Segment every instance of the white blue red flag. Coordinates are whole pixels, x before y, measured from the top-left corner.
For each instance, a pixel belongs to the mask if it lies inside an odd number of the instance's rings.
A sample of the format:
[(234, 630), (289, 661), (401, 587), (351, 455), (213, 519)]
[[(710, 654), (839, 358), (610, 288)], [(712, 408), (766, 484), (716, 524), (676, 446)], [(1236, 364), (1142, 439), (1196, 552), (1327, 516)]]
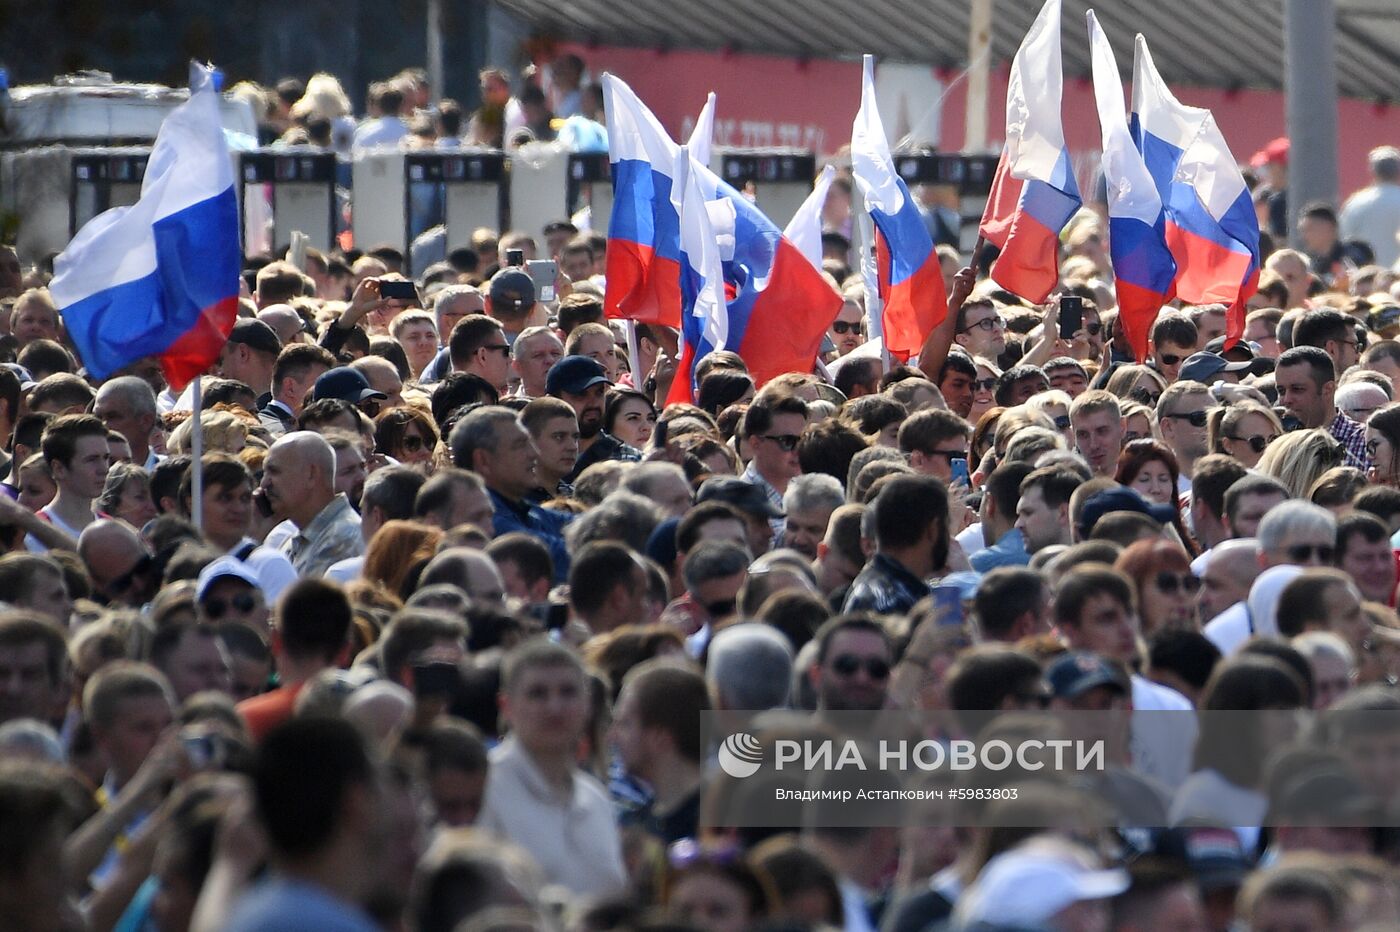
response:
[(929, 332), (945, 319), (947, 313), (946, 290), (940, 265), (928, 230), (908, 189), (896, 171), (878, 109), (874, 89), (873, 56), (867, 55), (864, 62), (861, 105), (853, 125), (851, 148), (853, 174), (875, 228), (876, 256), (882, 309), (880, 330), (889, 356), (902, 362), (919, 353)]
[(828, 163), (817, 178), (813, 190), (794, 214), (784, 230), (784, 235), (817, 269), (821, 268), (823, 255), (822, 244), (822, 211), (836, 172), (836, 168)]
[(1177, 265), (1176, 295), (1192, 304), (1219, 303), (1227, 306), (1227, 345), (1233, 345), (1244, 332), (1245, 302), (1257, 289), (1259, 269), (1259, 231), (1257, 218), (1245, 181), (1210, 111), (1180, 104), (1157, 72), (1144, 37), (1136, 36), (1132, 127), (1135, 140), (1165, 206), (1166, 240)]
[(992, 278), (1007, 290), (1037, 304), (1045, 301), (1059, 280), (1058, 235), (1082, 203), (1065, 144), (1061, 117), (1062, 81), (1060, 36), (1061, 0), (1047, 0), (1013, 60), (1007, 92), (1005, 144), (980, 226), (980, 234), (1001, 251), (991, 269)]
[(688, 145), (691, 158), (703, 166), (710, 165), (714, 128), (714, 115), (716, 103), (716, 96), (714, 92), (710, 92), (689, 138)]
[(681, 147), (678, 156), (675, 175), (680, 203), (680, 230), (681, 260), (680, 277), (683, 349), (679, 369), (693, 378), (694, 363), (709, 353), (728, 348), (729, 326), (723, 266), (720, 248), (721, 239), (732, 240), (734, 225), (732, 205), (726, 200), (710, 201), (702, 189), (699, 168), (688, 147)]
[(99, 380), (147, 355), (160, 357), (167, 382), (177, 391), (215, 362), (233, 327), (239, 292), (240, 246), (232, 167), (221, 124), (218, 94), (213, 85), (212, 70), (192, 65), (190, 99), (171, 112), (161, 125), (145, 173), (138, 203), (105, 211), (86, 224), (55, 262), (55, 276), (49, 288), (88, 373)]
[[(755, 204), (691, 157), (687, 164), (705, 201), (722, 264), (726, 298), (726, 348), (742, 356), (758, 386), (785, 372), (811, 372), (827, 328), (840, 310), (841, 296)], [(614, 210), (609, 242), (607, 302), (609, 316), (654, 321), (684, 329), (681, 310), (682, 253), (678, 199), (672, 204), (680, 147), (670, 140), (658, 121), (623, 81), (604, 74), (614, 175)], [(692, 366), (707, 352), (702, 344), (686, 341), (669, 401), (689, 400), (696, 391)], [(668, 318), (636, 316), (632, 313), (673, 300)], [(619, 117), (626, 131), (618, 133)]]
[(1122, 85), (1113, 50), (1092, 9), (1087, 14), (1091, 50), (1093, 80), (1102, 137), (1102, 168), (1106, 184), (1109, 221), (1110, 244), (1120, 321), (1139, 361), (1145, 360), (1151, 328), (1162, 306), (1171, 299), (1177, 267), (1165, 240), (1166, 219), (1161, 198), (1139, 151), (1135, 148), (1128, 123)]

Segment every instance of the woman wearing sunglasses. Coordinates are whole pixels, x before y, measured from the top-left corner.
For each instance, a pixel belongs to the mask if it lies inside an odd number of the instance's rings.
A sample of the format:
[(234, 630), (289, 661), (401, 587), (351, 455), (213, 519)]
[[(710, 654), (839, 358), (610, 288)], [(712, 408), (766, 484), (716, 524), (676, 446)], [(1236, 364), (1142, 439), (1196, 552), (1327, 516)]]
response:
[(389, 456), (401, 463), (431, 471), (434, 453), (439, 441), (439, 434), (431, 416), (415, 408), (405, 406), (387, 409), (376, 418), (375, 438), (377, 452)]
[(1257, 471), (1276, 479), (1286, 487), (1291, 498), (1306, 499), (1314, 483), (1328, 470), (1344, 464), (1344, 449), (1325, 429), (1307, 429), (1286, 433), (1270, 444), (1257, 464)]
[(1120, 399), (1134, 401), (1154, 408), (1167, 386), (1161, 375), (1149, 367), (1140, 365), (1124, 365), (1114, 371), (1105, 386), (1106, 390)]
[(1381, 408), (1373, 414), (1366, 427), (1367, 453), (1370, 462), (1368, 477), (1372, 483), (1395, 487), (1400, 486), (1400, 403), (1392, 403)]
[(971, 424), (976, 424), (982, 415), (996, 406), (994, 391), (1002, 370), (992, 362), (982, 357), (976, 357), (974, 361), (977, 371), (977, 377), (973, 384), (973, 403), (966, 420)]
[(1212, 409), (1207, 428), (1207, 444), (1210, 451), (1230, 456), (1247, 468), (1255, 468), (1266, 450), (1283, 432), (1281, 421), (1271, 408), (1253, 401), (1241, 401)]
[(1137, 592), (1142, 637), (1147, 641), (1159, 631), (1171, 629), (1197, 630), (1199, 626), (1198, 611), (1200, 580), (1192, 573), (1188, 556), (1177, 543), (1159, 538), (1134, 542), (1116, 559), (1115, 566), (1132, 580)]

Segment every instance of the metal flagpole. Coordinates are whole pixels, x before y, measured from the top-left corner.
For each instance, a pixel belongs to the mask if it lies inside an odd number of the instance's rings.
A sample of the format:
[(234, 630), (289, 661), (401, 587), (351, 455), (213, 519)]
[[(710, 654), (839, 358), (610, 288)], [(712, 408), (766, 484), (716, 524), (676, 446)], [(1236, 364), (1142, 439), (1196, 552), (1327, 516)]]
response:
[(640, 372), (640, 360), (639, 343), (636, 331), (636, 320), (628, 319), (624, 321), (629, 359), (629, 366), (632, 376), (632, 383), (634, 388), (641, 391), (646, 378), (644, 374)]
[(195, 420), (192, 430), (191, 497), (191, 519), (196, 528), (202, 533), (202, 458), (203, 448), (202, 425), (202, 376), (196, 375), (192, 388), (192, 416)]
[(888, 371), (890, 364), (888, 348), (883, 339), (882, 301), (879, 291), (879, 282), (875, 246), (873, 221), (862, 197), (858, 213), (858, 228), (860, 232), (860, 262), (865, 288), (865, 303), (868, 333), (871, 339), (878, 337), (881, 341), (881, 358), (883, 371)]

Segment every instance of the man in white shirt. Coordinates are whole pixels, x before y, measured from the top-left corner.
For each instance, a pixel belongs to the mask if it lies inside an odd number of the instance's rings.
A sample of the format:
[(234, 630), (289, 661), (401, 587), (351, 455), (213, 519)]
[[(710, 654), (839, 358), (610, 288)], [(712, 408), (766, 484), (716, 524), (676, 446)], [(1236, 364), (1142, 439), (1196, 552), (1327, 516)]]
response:
[(402, 138), (408, 135), (409, 129), (406, 123), (399, 117), (404, 105), (403, 93), (397, 88), (388, 84), (380, 86), (378, 99), (381, 116), (364, 122), (355, 130), (352, 146), (354, 150), (388, 146), (397, 146)]
[(1367, 243), (1373, 251), (1376, 264), (1388, 268), (1394, 266), (1400, 258), (1400, 244), (1396, 241), (1400, 232), (1400, 151), (1392, 146), (1380, 146), (1369, 153), (1369, 163), (1374, 184), (1355, 192), (1343, 205), (1339, 218), (1342, 238), (1346, 240), (1357, 239)]
[[(54, 499), (37, 513), (57, 530), (76, 540), (85, 528), (97, 520), (92, 503), (102, 493), (110, 463), (110, 452), (107, 440), (107, 429), (98, 418), (87, 414), (72, 414), (56, 418), (46, 427), (41, 440), (41, 450), (58, 489)], [(26, 547), (32, 551), (42, 551), (53, 545), (30, 535), (26, 540)]]

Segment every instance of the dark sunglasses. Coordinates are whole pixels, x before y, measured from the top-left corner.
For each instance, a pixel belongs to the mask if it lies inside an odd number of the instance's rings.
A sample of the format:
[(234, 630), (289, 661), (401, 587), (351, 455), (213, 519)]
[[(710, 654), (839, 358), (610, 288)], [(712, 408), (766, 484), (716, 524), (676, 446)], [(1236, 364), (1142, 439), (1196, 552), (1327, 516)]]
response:
[(1262, 454), (1268, 446), (1277, 437), (1271, 436), (1256, 435), (1247, 438), (1236, 436), (1228, 436), (1226, 438), (1234, 441), (1247, 443), (1250, 449), (1257, 454)]
[(509, 355), (511, 348), (508, 344), (492, 344), (481, 347), (482, 349), (492, 351), (499, 351), (505, 355)]
[(760, 435), (765, 439), (769, 440), (775, 443), (785, 452), (790, 452), (795, 449), (800, 439), (800, 435)]
[(426, 448), (427, 444), (423, 438), (415, 434), (404, 436), (401, 444), (403, 449), (407, 452), (412, 453), (416, 453)]
[(837, 320), (831, 324), (831, 330), (838, 335), (844, 335), (848, 333), (862, 334), (864, 331), (863, 322), (849, 322)]
[(975, 390), (989, 392), (995, 389), (998, 380), (994, 377), (976, 380), (972, 383)]
[(1294, 545), (1285, 549), (1285, 553), (1293, 563), (1301, 564), (1310, 560), (1315, 556), (1323, 563), (1331, 564), (1335, 551), (1331, 545)]
[(1167, 366), (1174, 366), (1181, 362), (1184, 357), (1172, 354), (1160, 354), (1156, 360), (1161, 364)]
[(667, 852), (668, 863), (674, 869), (679, 870), (699, 864), (723, 866), (734, 863), (743, 857), (743, 850), (736, 846), (704, 847), (694, 838), (683, 838), (671, 844)]
[(1068, 429), (1071, 425), (1071, 421), (1069, 415), (1061, 415), (1054, 418), (1055, 427), (1060, 430)]
[(737, 597), (724, 600), (720, 600), (713, 602), (704, 604), (703, 607), (712, 619), (721, 619), (733, 614), (736, 610), (737, 606)]
[(1102, 329), (1102, 324), (1098, 322), (1090, 322), (1083, 325), (1085, 332), (1092, 336), (1098, 335)]
[(253, 610), (256, 605), (256, 599), (249, 593), (240, 593), (227, 600), (221, 599), (210, 599), (202, 603), (205, 614), (212, 620), (216, 621), (223, 617), (230, 609), (240, 614), (245, 614)]
[[(1130, 400), (1144, 404), (1150, 407), (1155, 407), (1160, 397), (1160, 393), (1153, 393), (1145, 389), (1139, 388), (1135, 388), (1130, 391), (1128, 396)], [(1166, 415), (1173, 418), (1176, 415)]]
[(1185, 414), (1179, 413), (1172, 413), (1164, 414), (1163, 417), (1171, 419), (1188, 421), (1190, 425), (1197, 428), (1201, 428), (1207, 425), (1209, 417), (1209, 412), (1205, 410)]
[(840, 676), (845, 677), (853, 676), (863, 667), (868, 676), (874, 680), (884, 680), (890, 675), (890, 664), (884, 660), (876, 657), (864, 658), (842, 654), (833, 659), (832, 664), (833, 671)]
[(149, 575), (154, 566), (155, 560), (150, 554), (143, 554), (136, 564), (128, 571), (112, 580), (106, 587), (107, 592), (114, 596), (122, 595), (129, 591), (138, 578), (143, 578)]
[(357, 406), (363, 413), (372, 418), (376, 416), (381, 410), (381, 403), (379, 399), (373, 398), (367, 398), (357, 403)]
[(1166, 571), (1160, 571), (1155, 578), (1155, 584), (1157, 589), (1164, 594), (1174, 595), (1179, 592), (1189, 596), (1193, 595), (1199, 591), (1201, 584), (1197, 577), (1189, 573), (1180, 575)]

